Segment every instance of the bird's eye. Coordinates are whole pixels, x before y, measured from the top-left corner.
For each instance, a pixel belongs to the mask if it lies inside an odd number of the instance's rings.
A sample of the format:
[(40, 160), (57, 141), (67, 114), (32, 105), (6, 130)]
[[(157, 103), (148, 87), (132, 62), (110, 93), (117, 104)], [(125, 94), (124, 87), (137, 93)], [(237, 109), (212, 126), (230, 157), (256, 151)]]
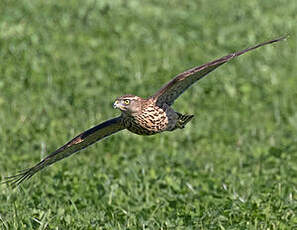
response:
[(125, 101), (124, 99), (124, 104), (128, 105), (130, 102), (130, 100), (126, 99)]

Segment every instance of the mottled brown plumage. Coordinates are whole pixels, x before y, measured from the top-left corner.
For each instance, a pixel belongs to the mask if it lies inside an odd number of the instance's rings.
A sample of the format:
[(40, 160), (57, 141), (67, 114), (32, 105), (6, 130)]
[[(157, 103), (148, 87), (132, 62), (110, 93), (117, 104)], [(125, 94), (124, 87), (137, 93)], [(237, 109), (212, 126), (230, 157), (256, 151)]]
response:
[[(171, 107), (164, 103), (162, 106), (157, 106), (153, 98), (143, 99), (136, 96), (127, 95), (121, 97), (116, 100), (114, 107), (120, 109), (122, 112), (122, 122), (124, 127), (130, 131), (136, 134), (141, 135), (151, 135), (165, 131), (171, 131), (175, 129), (179, 116)], [(122, 108), (121, 103), (124, 103), (127, 99), (130, 103), (123, 108), (128, 108), (128, 110)], [(138, 109), (129, 109), (133, 106)]]
[(286, 37), (282, 37), (277, 39), (271, 40), (241, 51), (233, 53), (205, 64), (186, 71), (178, 75), (165, 85), (151, 97), (145, 99), (132, 95), (127, 95), (117, 98), (113, 106), (121, 111), (121, 116), (102, 123), (80, 134), (45, 158), (40, 162), (31, 168), (24, 170), (19, 174), (8, 178), (7, 182), (13, 185), (18, 185), (42, 169), (62, 159), (71, 155), (104, 138), (124, 129), (126, 129), (133, 133), (140, 135), (151, 135), (166, 131), (172, 131), (176, 129), (182, 129), (193, 117), (193, 115), (183, 115), (173, 110), (171, 106), (174, 102), (186, 89), (199, 80), (218, 67), (234, 58), (259, 47), (282, 40)]

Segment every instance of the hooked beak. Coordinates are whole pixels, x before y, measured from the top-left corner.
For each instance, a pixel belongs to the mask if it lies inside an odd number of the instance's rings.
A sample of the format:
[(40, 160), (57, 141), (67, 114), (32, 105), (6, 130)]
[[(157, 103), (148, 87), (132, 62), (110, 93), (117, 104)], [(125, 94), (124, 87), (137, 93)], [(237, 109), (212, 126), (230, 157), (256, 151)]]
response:
[(115, 109), (119, 109), (121, 111), (126, 111), (125, 105), (124, 107), (121, 102), (118, 100), (116, 100), (113, 105), (114, 110)]
[(114, 110), (115, 109), (119, 108), (119, 102), (120, 101), (116, 100), (113, 105)]

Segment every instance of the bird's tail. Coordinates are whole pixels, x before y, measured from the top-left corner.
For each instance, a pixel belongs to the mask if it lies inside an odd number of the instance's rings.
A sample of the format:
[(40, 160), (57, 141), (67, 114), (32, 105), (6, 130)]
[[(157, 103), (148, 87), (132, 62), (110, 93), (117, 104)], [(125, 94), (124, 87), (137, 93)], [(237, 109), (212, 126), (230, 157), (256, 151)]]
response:
[(176, 128), (178, 128), (183, 129), (188, 122), (194, 117), (194, 115), (190, 115), (186, 114), (185, 115), (178, 113), (177, 112), (178, 118), (178, 120), (176, 124)]

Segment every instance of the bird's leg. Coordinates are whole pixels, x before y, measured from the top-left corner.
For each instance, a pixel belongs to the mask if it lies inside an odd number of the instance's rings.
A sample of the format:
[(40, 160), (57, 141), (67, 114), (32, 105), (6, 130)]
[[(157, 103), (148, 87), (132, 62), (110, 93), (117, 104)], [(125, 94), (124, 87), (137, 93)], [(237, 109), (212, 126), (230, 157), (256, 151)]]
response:
[(177, 112), (178, 117), (176, 125), (176, 129), (177, 128), (183, 129), (188, 122), (195, 116), (193, 115), (189, 115), (185, 114), (185, 115), (178, 113)]

